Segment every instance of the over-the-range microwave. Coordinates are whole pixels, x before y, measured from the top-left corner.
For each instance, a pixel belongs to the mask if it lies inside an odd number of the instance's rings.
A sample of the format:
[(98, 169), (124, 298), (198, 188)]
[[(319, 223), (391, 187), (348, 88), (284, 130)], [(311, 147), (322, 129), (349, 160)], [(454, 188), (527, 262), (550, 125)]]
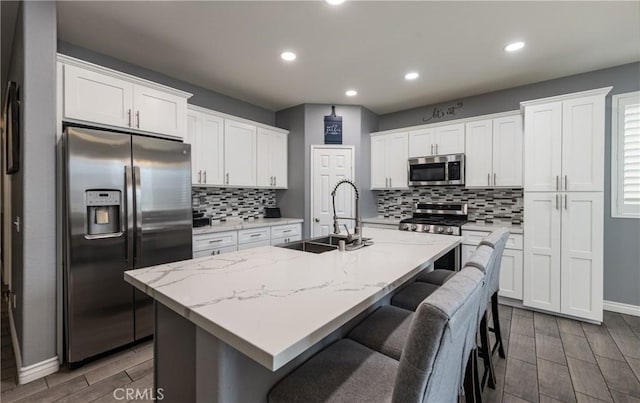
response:
[(408, 170), (409, 186), (457, 185), (464, 185), (465, 171), (464, 163), (465, 159), (465, 154), (450, 154), (448, 155), (429, 156), (412, 158), (408, 159)]

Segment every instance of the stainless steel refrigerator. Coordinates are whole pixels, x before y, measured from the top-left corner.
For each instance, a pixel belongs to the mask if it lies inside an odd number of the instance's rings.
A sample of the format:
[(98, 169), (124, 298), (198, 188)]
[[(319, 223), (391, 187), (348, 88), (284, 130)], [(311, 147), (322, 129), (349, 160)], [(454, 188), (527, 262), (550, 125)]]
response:
[(123, 271), (192, 258), (192, 227), (190, 146), (176, 141), (109, 131), (67, 126), (63, 140), (65, 180), (63, 185), (64, 199), (64, 305), (65, 353), (67, 362), (75, 363), (153, 334), (153, 305), (151, 299), (124, 281)]

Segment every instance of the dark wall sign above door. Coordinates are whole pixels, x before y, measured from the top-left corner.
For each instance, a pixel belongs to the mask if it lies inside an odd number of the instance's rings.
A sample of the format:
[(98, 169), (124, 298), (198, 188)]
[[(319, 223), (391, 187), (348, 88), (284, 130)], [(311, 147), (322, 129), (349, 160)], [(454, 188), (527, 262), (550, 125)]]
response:
[(441, 119), (448, 116), (455, 116), (456, 110), (463, 107), (463, 102), (459, 100), (455, 105), (440, 107), (434, 107), (431, 116), (421, 118), (425, 122), (429, 122), (429, 121)]
[(335, 105), (332, 105), (332, 110), (331, 114), (324, 117), (324, 144), (342, 144), (342, 116), (337, 116), (335, 113)]

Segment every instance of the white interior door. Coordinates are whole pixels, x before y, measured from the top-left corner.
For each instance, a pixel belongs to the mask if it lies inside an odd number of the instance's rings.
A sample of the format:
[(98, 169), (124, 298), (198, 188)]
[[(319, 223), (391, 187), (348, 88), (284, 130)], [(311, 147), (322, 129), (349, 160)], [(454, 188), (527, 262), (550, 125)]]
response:
[[(354, 147), (332, 147), (312, 146), (311, 188), (311, 216), (312, 220), (311, 231), (311, 237), (327, 235), (333, 232), (333, 214), (331, 193), (338, 181), (345, 179), (354, 179)], [(341, 185), (336, 195), (336, 214), (340, 217), (354, 217), (354, 194), (352, 188), (347, 185)], [(351, 229), (354, 225), (353, 221), (347, 220), (339, 220), (340, 225), (346, 224)]]
[(570, 192), (563, 195), (562, 208), (562, 243), (561, 263), (562, 267), (561, 288), (562, 294), (561, 313), (598, 321), (602, 321), (603, 297), (603, 196), (602, 192)]
[(493, 138), (492, 131), (493, 121), (490, 119), (466, 123), (465, 157), (466, 171), (465, 183), (467, 187), (490, 187), (491, 185), (493, 166), (492, 168)]
[(561, 194), (551, 192), (545, 193), (525, 192), (524, 199), (524, 209), (525, 213), (524, 226), (524, 276), (523, 305), (555, 312), (560, 312), (560, 285), (561, 275), (560, 271), (561, 199)]

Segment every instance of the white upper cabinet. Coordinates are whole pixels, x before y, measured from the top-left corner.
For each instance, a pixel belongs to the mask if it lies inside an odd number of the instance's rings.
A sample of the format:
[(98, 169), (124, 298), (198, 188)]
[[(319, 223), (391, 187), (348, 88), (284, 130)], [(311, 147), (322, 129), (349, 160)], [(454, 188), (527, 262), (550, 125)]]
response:
[(181, 138), (184, 137), (187, 103), (185, 98), (168, 93), (155, 89), (136, 84), (133, 87), (133, 103), (135, 111), (135, 128), (150, 132), (159, 133)]
[(257, 128), (257, 185), (260, 186), (276, 188), (287, 188), (287, 134), (276, 131), (263, 128)]
[(563, 101), (562, 138), (562, 189), (569, 191), (604, 191), (604, 96), (591, 96), (582, 98)]
[(409, 158), (428, 156), (434, 155), (435, 132), (435, 128), (428, 128), (409, 132)]
[(408, 133), (394, 133), (384, 135), (372, 136), (371, 141), (371, 189), (392, 189), (407, 188), (408, 184), (407, 180), (408, 148)]
[(463, 153), (465, 152), (465, 124), (457, 124), (435, 127), (435, 151), (434, 155), (439, 155)]
[(466, 124), (465, 156), (466, 160), (466, 178), (465, 183), (467, 187), (522, 187), (522, 121), (520, 115), (515, 115), (498, 118), (475, 121)]
[(524, 183), (525, 191), (555, 191), (560, 190), (562, 147), (562, 102), (554, 102), (546, 104), (525, 107), (524, 117), (525, 121), (524, 157), (525, 163), (525, 178)]
[(525, 119), (525, 191), (604, 191), (604, 103), (606, 92), (595, 90), (589, 92), (596, 95), (570, 97), (553, 102), (541, 103), (534, 101), (524, 103)]
[(492, 165), (493, 145), (493, 120), (491, 119), (477, 121), (466, 123), (465, 160), (465, 183), (466, 187), (491, 187), (493, 169)]
[(464, 153), (465, 151), (465, 124), (453, 124), (449, 125), (421, 129), (409, 132), (409, 157), (417, 157), (438, 155)]
[(518, 115), (493, 119), (493, 186), (498, 187), (523, 187), (523, 141), (522, 118), (519, 113)]
[(256, 126), (228, 119), (225, 119), (225, 142), (224, 140), (225, 169), (224, 184), (232, 186), (257, 186), (256, 175), (256, 162), (257, 156), (256, 152), (257, 132)]
[(122, 127), (132, 127), (133, 99), (133, 83), (108, 75), (70, 65), (66, 65), (64, 69), (63, 103), (64, 117), (72, 119), (83, 120), (103, 124)]
[(79, 120), (94, 124), (105, 125), (143, 131), (183, 139), (186, 134), (187, 126), (186, 122), (187, 100), (191, 94), (157, 84), (59, 54), (58, 59), (63, 69), (63, 84), (59, 87), (63, 93), (61, 98), (63, 105), (61, 118)]
[(386, 167), (386, 152), (387, 136), (383, 135), (371, 137), (371, 189), (384, 189), (388, 187), (388, 179)]
[(220, 185), (224, 184), (224, 119), (217, 116), (197, 111), (188, 110), (187, 115), (187, 134), (185, 138), (185, 143), (191, 144), (192, 182), (193, 186), (202, 185)]

